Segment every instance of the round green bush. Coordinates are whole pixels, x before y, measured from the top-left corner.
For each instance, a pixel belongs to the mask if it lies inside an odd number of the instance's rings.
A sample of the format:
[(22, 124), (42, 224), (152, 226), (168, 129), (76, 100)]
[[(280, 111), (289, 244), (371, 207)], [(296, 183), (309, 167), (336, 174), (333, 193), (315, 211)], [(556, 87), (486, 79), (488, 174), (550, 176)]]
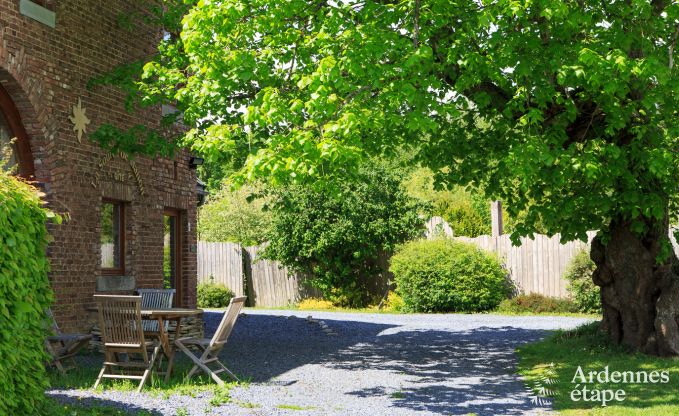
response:
[(46, 224), (48, 217), (47, 212), (43, 207), (35, 189), (0, 170), (0, 375), (0, 391), (2, 395), (0, 402), (0, 415), (28, 415), (43, 414), (44, 392), (48, 384), (44, 363), (47, 358), (44, 348), (44, 340), (48, 333), (46, 323), (47, 310), (52, 300), (52, 293), (48, 279), (48, 262), (46, 256), (47, 237)]
[(197, 303), (199, 308), (220, 308), (228, 306), (229, 302), (235, 295), (232, 290), (221, 284), (209, 283), (200, 283), (197, 288)]
[(398, 293), (404, 299), (403, 312), (475, 312), (493, 309), (509, 295), (510, 287), (504, 270), (496, 257), (482, 251), (473, 245), (442, 238), (443, 239), (413, 241), (402, 246), (392, 258), (390, 271), (394, 274)]
[(588, 251), (582, 250), (574, 256), (566, 270), (564, 277), (569, 281), (568, 290), (580, 313), (602, 313), (600, 293), (600, 288), (593, 283), (592, 279), (592, 275), (596, 267), (589, 255)]

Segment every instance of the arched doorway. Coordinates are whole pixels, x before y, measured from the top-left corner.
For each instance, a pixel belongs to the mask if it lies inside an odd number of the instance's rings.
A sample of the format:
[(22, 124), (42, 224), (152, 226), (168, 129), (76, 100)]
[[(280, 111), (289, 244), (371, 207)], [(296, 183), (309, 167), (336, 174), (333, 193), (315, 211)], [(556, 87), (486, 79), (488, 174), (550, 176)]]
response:
[[(0, 85), (0, 151), (9, 150), (7, 161), (0, 168), (3, 170), (13, 170), (25, 179), (34, 179), (34, 166), (32, 153), (30, 147), (28, 136), (22, 123), (20, 115), (11, 97), (4, 88)], [(3, 154), (2, 160), (6, 159)]]

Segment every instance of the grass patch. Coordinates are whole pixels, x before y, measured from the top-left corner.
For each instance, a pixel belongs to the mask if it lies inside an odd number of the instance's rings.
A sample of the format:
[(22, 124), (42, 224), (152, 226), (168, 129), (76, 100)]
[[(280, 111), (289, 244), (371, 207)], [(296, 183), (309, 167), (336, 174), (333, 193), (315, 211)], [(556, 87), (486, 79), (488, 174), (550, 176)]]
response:
[(152, 413), (145, 411), (131, 412), (128, 410), (122, 410), (117, 408), (105, 406), (99, 406), (87, 407), (80, 405), (66, 405), (59, 403), (54, 399), (48, 398), (48, 400), (44, 410), (43, 416), (125, 416), (129, 415), (138, 416), (152, 416)]
[(405, 398), (405, 394), (401, 391), (397, 391), (390, 394), (390, 398), (397, 399), (401, 399)]
[[(614, 345), (599, 330), (599, 322), (585, 325), (570, 331), (559, 331), (543, 341), (521, 347), (517, 350), (520, 358), (519, 373), (524, 376), (527, 384), (538, 398), (547, 396), (553, 400), (554, 409), (565, 415), (595, 415), (610, 416), (649, 415), (666, 416), (679, 414), (679, 358), (660, 358), (632, 352), (625, 347)], [(572, 383), (579, 365), (587, 378), (590, 371), (604, 371), (608, 365), (610, 376), (614, 371), (625, 372), (634, 372), (643, 371), (649, 374), (654, 371), (669, 371), (669, 379), (667, 383), (646, 383), (600, 382), (594, 379), (592, 384), (587, 383), (588, 397), (597, 396), (591, 390), (609, 390), (615, 392), (621, 388), (625, 393), (624, 401), (610, 401), (605, 408), (599, 402), (572, 400), (571, 393), (578, 383)], [(583, 384), (579, 384), (581, 392)]]
[(276, 406), (276, 408), (286, 410), (294, 410), (299, 411), (312, 410), (315, 408), (310, 406), (306, 407), (297, 406), (297, 405), (280, 404)]
[[(161, 397), (166, 400), (175, 395), (195, 397), (199, 392), (210, 392), (214, 395), (210, 400), (210, 405), (216, 407), (231, 401), (230, 392), (236, 386), (247, 387), (250, 381), (244, 381), (240, 383), (226, 381), (224, 386), (220, 387), (204, 374), (199, 374), (185, 382), (185, 378), (193, 364), (176, 356), (171, 379), (165, 384), (164, 376), (153, 373), (143, 388), (142, 392), (156, 397)], [(90, 365), (81, 365), (63, 375), (54, 368), (47, 371), (51, 387), (67, 389), (80, 389), (91, 390), (100, 370), (101, 353), (82, 354), (78, 358), (79, 363), (85, 361)], [(100, 415), (105, 416), (123, 414), (112, 408), (80, 408), (67, 405), (68, 409), (66, 413), (55, 413), (54, 416), (61, 415), (87, 416), (94, 415)], [(107, 390), (136, 391), (139, 382), (130, 380), (109, 380), (103, 380), (97, 390), (102, 391)], [(163, 371), (167, 360), (163, 360)], [(56, 407), (65, 407), (57, 404)]]
[(240, 406), (240, 407), (253, 409), (256, 408), (261, 408), (261, 405), (256, 403), (249, 402), (245, 402), (234, 400), (234, 403)]

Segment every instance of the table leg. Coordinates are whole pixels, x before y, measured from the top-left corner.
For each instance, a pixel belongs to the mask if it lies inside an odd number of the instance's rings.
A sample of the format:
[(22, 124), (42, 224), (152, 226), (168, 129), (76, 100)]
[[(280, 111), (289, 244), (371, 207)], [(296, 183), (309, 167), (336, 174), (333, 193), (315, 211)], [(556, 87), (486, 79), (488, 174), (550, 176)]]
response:
[[(175, 349), (172, 345), (170, 349), (170, 354), (168, 358), (168, 366), (166, 371), (165, 380), (166, 383), (169, 382), (174, 361), (175, 353)], [(175, 327), (175, 331), (174, 338), (175, 340), (179, 338), (180, 331), (181, 325), (181, 317), (174, 319), (176, 323)]]

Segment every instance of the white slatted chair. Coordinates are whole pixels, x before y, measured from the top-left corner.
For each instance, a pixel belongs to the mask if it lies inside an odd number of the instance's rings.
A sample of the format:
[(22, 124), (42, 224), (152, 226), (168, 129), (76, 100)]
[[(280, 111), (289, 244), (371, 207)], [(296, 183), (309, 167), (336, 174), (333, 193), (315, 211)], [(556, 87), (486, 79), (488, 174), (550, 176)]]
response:
[[(145, 340), (142, 326), (141, 313), (141, 296), (114, 296), (94, 295), (98, 308), (101, 334), (105, 357), (103, 366), (93, 388), (97, 388), (103, 379), (127, 379), (140, 380), (137, 392), (141, 391), (153, 368), (161, 346), (157, 343)], [(127, 354), (128, 360), (122, 360), (118, 358), (121, 353)], [(124, 373), (119, 370), (124, 368)], [(142, 357), (137, 359), (136, 355)]]
[[(142, 308), (147, 309), (168, 309), (173, 307), (173, 298), (175, 294), (175, 289), (137, 289), (136, 292), (142, 297), (141, 304)], [(157, 320), (152, 320), (144, 319), (142, 322), (144, 332), (149, 333), (159, 333), (159, 325)], [(164, 325), (167, 330), (169, 324), (166, 320)]]
[[(240, 381), (236, 376), (219, 361), (218, 354), (226, 343), (247, 297), (246, 296), (232, 298), (215, 333), (211, 339), (205, 338), (184, 338), (175, 340), (175, 345), (194, 362), (194, 365), (186, 377), (187, 382), (200, 369), (212, 378), (218, 385), (223, 385), (224, 381), (217, 375), (224, 371), (235, 380)], [(192, 351), (188, 349), (188, 346), (196, 346), (204, 352), (198, 357)], [(212, 365), (219, 368), (212, 369), (208, 366)]]

